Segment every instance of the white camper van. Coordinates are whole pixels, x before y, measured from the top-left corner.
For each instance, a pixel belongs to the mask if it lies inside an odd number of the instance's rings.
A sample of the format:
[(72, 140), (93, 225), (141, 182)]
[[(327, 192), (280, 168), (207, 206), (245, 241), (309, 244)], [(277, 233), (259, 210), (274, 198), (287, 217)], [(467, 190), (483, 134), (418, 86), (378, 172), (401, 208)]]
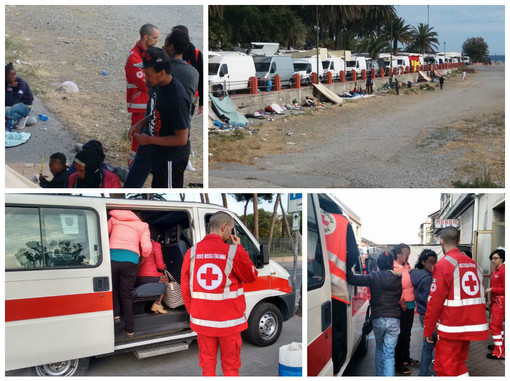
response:
[(163, 257), (169, 271), (179, 282), (184, 253), (207, 234), (209, 217), (215, 212), (222, 211), (231, 214), (235, 221), (235, 231), (259, 272), (258, 280), (244, 286), (247, 307), (246, 311), (249, 327), (245, 332), (248, 339), (259, 346), (271, 345), (278, 339), (284, 322), (294, 314), (295, 295), (289, 274), (283, 267), (269, 259), (267, 248), (259, 243), (237, 217), (225, 208), (209, 204), (115, 199), (91, 197), (27, 194), (7, 194), (5, 203), (5, 370), (9, 371), (24, 368), (26, 372), (36, 375), (84, 375), (90, 357), (132, 351), (139, 359), (186, 349), (196, 336), (189, 326), (189, 316), (184, 306), (170, 309), (167, 314), (154, 314), (149, 310), (155, 295), (136, 287), (133, 296), (134, 322), (136, 335), (132, 338), (126, 337), (120, 324), (114, 324), (113, 313), (111, 266), (107, 220), (109, 209), (129, 209), (140, 213), (162, 246)]
[(221, 95), (224, 91), (231, 91), (247, 89), (249, 86), (249, 78), (255, 76), (255, 66), (252, 57), (243, 53), (235, 52), (223, 52), (219, 55), (209, 56), (209, 75), (208, 79), (209, 83), (209, 90), (213, 95), (217, 96)]
[[(308, 339), (307, 359), (308, 365), (308, 376), (333, 376), (332, 349), (332, 310), (329, 259), (325, 235), (325, 221), (322, 217), (320, 205), (320, 198), (325, 198), (331, 205), (336, 203), (334, 198), (325, 194), (307, 194), (307, 221), (308, 227), (307, 236), (308, 240), (307, 247), (307, 272), (308, 286), (307, 293), (308, 307), (307, 311), (308, 317), (307, 335)], [(344, 361), (338, 374), (342, 374), (355, 353), (359, 356), (364, 356), (368, 348), (367, 336), (362, 334), (362, 328), (366, 318), (366, 311), (369, 305), (368, 294), (368, 288), (348, 285), (350, 305), (342, 304), (346, 323), (345, 328)], [(359, 257), (357, 262), (353, 269), (353, 274), (362, 274), (362, 268), (361, 261)], [(374, 267), (365, 260), (365, 265), (369, 269)], [(343, 209), (339, 204), (337, 209)]]
[(263, 42), (251, 42), (251, 46), (248, 51), (248, 54), (255, 56), (272, 56), (277, 54), (279, 47), (279, 43)]
[(360, 76), (362, 70), (367, 70), (367, 61), (366, 57), (362, 56), (352, 56), (350, 61), (346, 61), (346, 75), (350, 76), (353, 70), (357, 71), (356, 72), (357, 76)]
[(255, 64), (257, 78), (259, 86), (266, 86), (269, 80), (274, 82), (274, 77), (279, 74), (282, 86), (289, 86), (293, 80), (294, 72), (294, 68), (293, 61), (291, 56), (254, 56), (253, 60)]
[(332, 56), (334, 57), (328, 57), (326, 60), (322, 61), (323, 75), (324, 78), (329, 71), (330, 73), (331, 71), (333, 78), (338, 78), (340, 74), (341, 71), (345, 71), (345, 63), (343, 59), (343, 58)]

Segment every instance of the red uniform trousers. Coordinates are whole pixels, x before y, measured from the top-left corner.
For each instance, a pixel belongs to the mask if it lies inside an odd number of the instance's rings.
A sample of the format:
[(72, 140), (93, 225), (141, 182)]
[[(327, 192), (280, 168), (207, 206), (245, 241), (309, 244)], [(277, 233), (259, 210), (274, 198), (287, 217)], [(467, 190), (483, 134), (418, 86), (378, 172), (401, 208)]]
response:
[[(138, 147), (138, 143), (136, 139), (134, 137), (132, 140), (132, 145), (128, 160), (128, 164), (130, 168), (132, 164), (133, 164), (136, 153)], [(133, 126), (134, 125), (145, 117), (145, 111), (143, 112), (135, 112), (131, 113), (131, 126)]]
[(505, 358), (504, 337), (504, 328), (503, 328), (505, 309), (505, 305), (504, 296), (498, 296), (491, 299), (490, 318), (489, 325), (489, 329), (493, 339), (494, 343), (494, 351), (491, 353), (495, 356), (499, 358)]
[(470, 341), (460, 340), (451, 340), (440, 336), (435, 346), (435, 363), (434, 368), (437, 372), (437, 376), (458, 376), (467, 374), (468, 370), (465, 362), (468, 357), (469, 347)]
[(221, 362), (223, 374), (225, 376), (239, 376), (239, 369), (241, 365), (241, 357), (240, 359), (242, 341), (240, 332), (228, 336), (220, 337), (212, 337), (201, 334), (197, 334), (197, 339), (199, 347), (199, 364), (202, 369), (202, 376), (216, 376), (217, 353), (219, 344)]

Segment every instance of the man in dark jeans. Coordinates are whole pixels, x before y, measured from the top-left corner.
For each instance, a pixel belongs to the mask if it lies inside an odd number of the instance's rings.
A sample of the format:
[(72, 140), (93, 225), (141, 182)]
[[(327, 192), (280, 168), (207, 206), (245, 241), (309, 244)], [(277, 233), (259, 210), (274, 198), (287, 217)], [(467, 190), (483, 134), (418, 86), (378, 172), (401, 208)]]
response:
[[(160, 48), (153, 47), (146, 50), (142, 56), (143, 62), (139, 64), (143, 69), (147, 83), (151, 88), (147, 107), (148, 115), (130, 129), (129, 136), (137, 140), (140, 146), (138, 150), (124, 186), (126, 188), (142, 187), (151, 169), (153, 173), (152, 188), (182, 188), (184, 184), (184, 171), (188, 161), (190, 150), (189, 133), (190, 123), (189, 119), (190, 105), (190, 99), (182, 85), (171, 73), (170, 57)], [(146, 145), (147, 149), (143, 149)]]

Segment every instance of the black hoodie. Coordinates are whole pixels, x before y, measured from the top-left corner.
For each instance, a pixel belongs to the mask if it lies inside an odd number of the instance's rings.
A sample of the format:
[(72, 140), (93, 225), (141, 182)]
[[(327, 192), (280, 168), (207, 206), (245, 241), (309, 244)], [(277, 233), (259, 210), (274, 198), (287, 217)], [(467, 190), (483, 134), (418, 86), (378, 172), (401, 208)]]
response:
[(386, 270), (378, 271), (365, 275), (354, 275), (350, 269), (347, 272), (347, 282), (353, 285), (364, 286), (369, 286), (371, 294), (371, 315), (373, 318), (390, 317), (400, 318), (401, 314), (400, 302), (402, 291), (402, 277), (400, 273), (397, 273), (392, 270)]

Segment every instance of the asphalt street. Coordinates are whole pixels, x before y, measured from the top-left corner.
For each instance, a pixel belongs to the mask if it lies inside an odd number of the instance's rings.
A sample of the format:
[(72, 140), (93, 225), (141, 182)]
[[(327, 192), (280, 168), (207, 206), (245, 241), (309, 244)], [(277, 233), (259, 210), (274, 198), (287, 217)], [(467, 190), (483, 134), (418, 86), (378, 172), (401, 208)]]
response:
[[(471, 342), (467, 364), (468, 370), (470, 376), (505, 376), (505, 360), (492, 360), (486, 358), (487, 349), (487, 345), (492, 344), (492, 340), (479, 342)], [(375, 376), (375, 339), (372, 333), (369, 337), (369, 345), (367, 355), (361, 358), (353, 358), (342, 376)], [(423, 340), (423, 330), (419, 321), (418, 315), (415, 315), (412, 331), (410, 353), (411, 351), (411, 358), (420, 360)], [(419, 367), (408, 367), (411, 371), (410, 376), (418, 376), (419, 371)], [(395, 376), (402, 376), (404, 375), (396, 373)]]

